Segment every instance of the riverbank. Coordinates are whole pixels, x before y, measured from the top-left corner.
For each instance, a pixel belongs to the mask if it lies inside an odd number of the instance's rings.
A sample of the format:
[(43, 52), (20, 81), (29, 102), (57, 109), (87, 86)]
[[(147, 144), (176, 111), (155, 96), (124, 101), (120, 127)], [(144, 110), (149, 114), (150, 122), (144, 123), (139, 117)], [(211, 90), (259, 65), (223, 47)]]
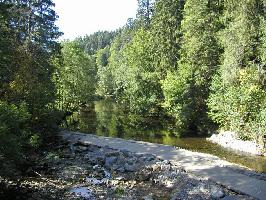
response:
[[(245, 195), (241, 195), (227, 188), (198, 176), (193, 175), (185, 170), (177, 164), (159, 158), (151, 154), (139, 153), (135, 153), (125, 150), (111, 148), (107, 146), (97, 145), (85, 143), (81, 141), (66, 142), (63, 140), (57, 144), (48, 152), (44, 152), (40, 158), (37, 165), (28, 170), (29, 176), (21, 178), (17, 183), (7, 182), (2, 181), (0, 185), (2, 190), (7, 192), (0, 194), (1, 199), (27, 199), (31, 200), (52, 199), (68, 199), (72, 200), (77, 199), (140, 199), (146, 200), (165, 199), (178, 199), (182, 200), (191, 199), (242, 199), (251, 200), (252, 198)], [(18, 193), (18, 197), (13, 195)], [(3, 196), (6, 194), (10, 196)]]
[(179, 166), (188, 172), (220, 184), (235, 191), (252, 196), (258, 199), (263, 199), (266, 195), (266, 179), (265, 174), (256, 173), (238, 165), (233, 164), (211, 155), (202, 153), (194, 152), (178, 148), (172, 146), (146, 142), (122, 139), (118, 138), (103, 137), (90, 134), (85, 134), (77, 132), (69, 132), (65, 131), (61, 133), (65, 140), (73, 142), (81, 141), (86, 144), (92, 144), (104, 147), (106, 145), (114, 149), (125, 150), (132, 152), (144, 154), (154, 154), (158, 158), (169, 161), (173, 164)]
[(241, 140), (236, 137), (236, 133), (229, 131), (223, 131), (218, 134), (213, 134), (208, 140), (212, 142), (220, 145), (226, 148), (246, 153), (248, 153), (256, 155), (265, 156), (266, 154), (265, 147), (264, 149), (263, 145), (260, 145), (253, 141), (245, 141)]

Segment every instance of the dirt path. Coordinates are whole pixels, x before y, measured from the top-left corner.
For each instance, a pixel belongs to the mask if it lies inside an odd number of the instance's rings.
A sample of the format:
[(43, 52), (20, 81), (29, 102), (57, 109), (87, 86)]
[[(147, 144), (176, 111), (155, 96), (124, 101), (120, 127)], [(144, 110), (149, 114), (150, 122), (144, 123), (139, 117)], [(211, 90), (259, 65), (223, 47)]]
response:
[(235, 165), (212, 155), (188, 151), (189, 150), (178, 149), (172, 146), (150, 143), (138, 141), (128, 140), (117, 138), (102, 137), (94, 135), (75, 132), (63, 132), (62, 135), (64, 139), (71, 141), (79, 141), (100, 146), (108, 146), (112, 148), (122, 150), (126, 150), (137, 153), (142, 153), (153, 154), (161, 159), (168, 160), (173, 163), (177, 164), (181, 166), (187, 171), (194, 173), (196, 175), (209, 179), (226, 187), (237, 192), (251, 196), (261, 200), (266, 200), (266, 183), (265, 179), (260, 177), (252, 176), (252, 172), (247, 170), (241, 170)]

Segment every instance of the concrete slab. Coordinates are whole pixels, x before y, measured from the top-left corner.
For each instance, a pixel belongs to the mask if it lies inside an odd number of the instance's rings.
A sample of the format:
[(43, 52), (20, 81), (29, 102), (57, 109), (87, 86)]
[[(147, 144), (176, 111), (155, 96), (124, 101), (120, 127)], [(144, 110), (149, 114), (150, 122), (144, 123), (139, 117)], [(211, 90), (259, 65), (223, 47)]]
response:
[(167, 160), (176, 164), (182, 167), (186, 170), (197, 175), (211, 180), (227, 187), (237, 192), (248, 195), (261, 200), (266, 200), (266, 181), (254, 178), (244, 174), (242, 174), (238, 171), (234, 170), (235, 165), (226, 161), (222, 160), (218, 157), (203, 153), (193, 152), (187, 150), (175, 148), (175, 147), (167, 145), (157, 144), (139, 141), (127, 140), (116, 138), (102, 137), (90, 134), (86, 134), (75, 132), (63, 132), (62, 137), (67, 140), (72, 142), (81, 141), (84, 143), (92, 144), (100, 146), (108, 146), (112, 148), (122, 150), (126, 150), (137, 153), (153, 154), (162, 159)]

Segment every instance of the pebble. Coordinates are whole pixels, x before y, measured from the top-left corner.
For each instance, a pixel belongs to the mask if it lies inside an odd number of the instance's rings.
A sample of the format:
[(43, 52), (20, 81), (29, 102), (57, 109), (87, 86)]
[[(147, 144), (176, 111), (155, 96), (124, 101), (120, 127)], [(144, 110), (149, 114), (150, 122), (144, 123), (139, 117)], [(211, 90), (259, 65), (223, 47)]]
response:
[(88, 188), (84, 187), (76, 187), (78, 188), (74, 188), (69, 191), (75, 195), (75, 196), (85, 198), (83, 199), (89, 200), (87, 199), (92, 199), (93, 197), (92, 191)]
[(211, 196), (216, 199), (217, 199), (221, 198), (225, 196), (224, 191), (220, 188), (216, 187), (212, 187), (211, 190)]
[(105, 164), (104, 164), (106, 168), (111, 169), (112, 165), (117, 161), (117, 157), (111, 156), (110, 157), (106, 157), (105, 160)]
[(136, 167), (134, 164), (130, 164), (126, 163), (125, 166), (125, 171), (130, 172), (136, 171), (137, 168)]

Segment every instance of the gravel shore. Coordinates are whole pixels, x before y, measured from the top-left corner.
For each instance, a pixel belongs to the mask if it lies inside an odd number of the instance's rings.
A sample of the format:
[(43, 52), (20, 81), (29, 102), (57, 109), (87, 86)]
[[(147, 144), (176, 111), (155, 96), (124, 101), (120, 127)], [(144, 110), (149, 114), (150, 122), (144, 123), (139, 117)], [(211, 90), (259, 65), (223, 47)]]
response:
[(251, 200), (252, 198), (238, 194), (212, 182), (193, 175), (188, 173), (181, 168), (165, 160), (160, 160), (153, 155), (130, 153), (132, 152), (118, 150), (107, 147), (101, 147), (93, 145), (80, 143), (70, 143), (62, 142), (48, 152), (45, 152), (39, 160), (37, 165), (28, 170), (28, 176), (23, 178), (17, 182), (2, 180), (0, 186), (0, 199), (26, 199), (31, 200), (46, 199), (44, 200), (54, 199), (58, 200), (65, 199), (73, 200), (78, 199), (94, 200), (99, 199), (128, 199), (140, 199), (147, 200), (164, 199), (179, 200), (194, 199), (198, 200), (205, 199), (222, 199), (226, 200), (243, 199)]
[(263, 145), (260, 145), (253, 141), (244, 141), (237, 138), (236, 133), (228, 131), (223, 131), (218, 134), (213, 134), (208, 140), (212, 142), (220, 145), (226, 148), (229, 148), (234, 150), (252, 154), (257, 155), (265, 156), (266, 155), (265, 148), (264, 149)]

